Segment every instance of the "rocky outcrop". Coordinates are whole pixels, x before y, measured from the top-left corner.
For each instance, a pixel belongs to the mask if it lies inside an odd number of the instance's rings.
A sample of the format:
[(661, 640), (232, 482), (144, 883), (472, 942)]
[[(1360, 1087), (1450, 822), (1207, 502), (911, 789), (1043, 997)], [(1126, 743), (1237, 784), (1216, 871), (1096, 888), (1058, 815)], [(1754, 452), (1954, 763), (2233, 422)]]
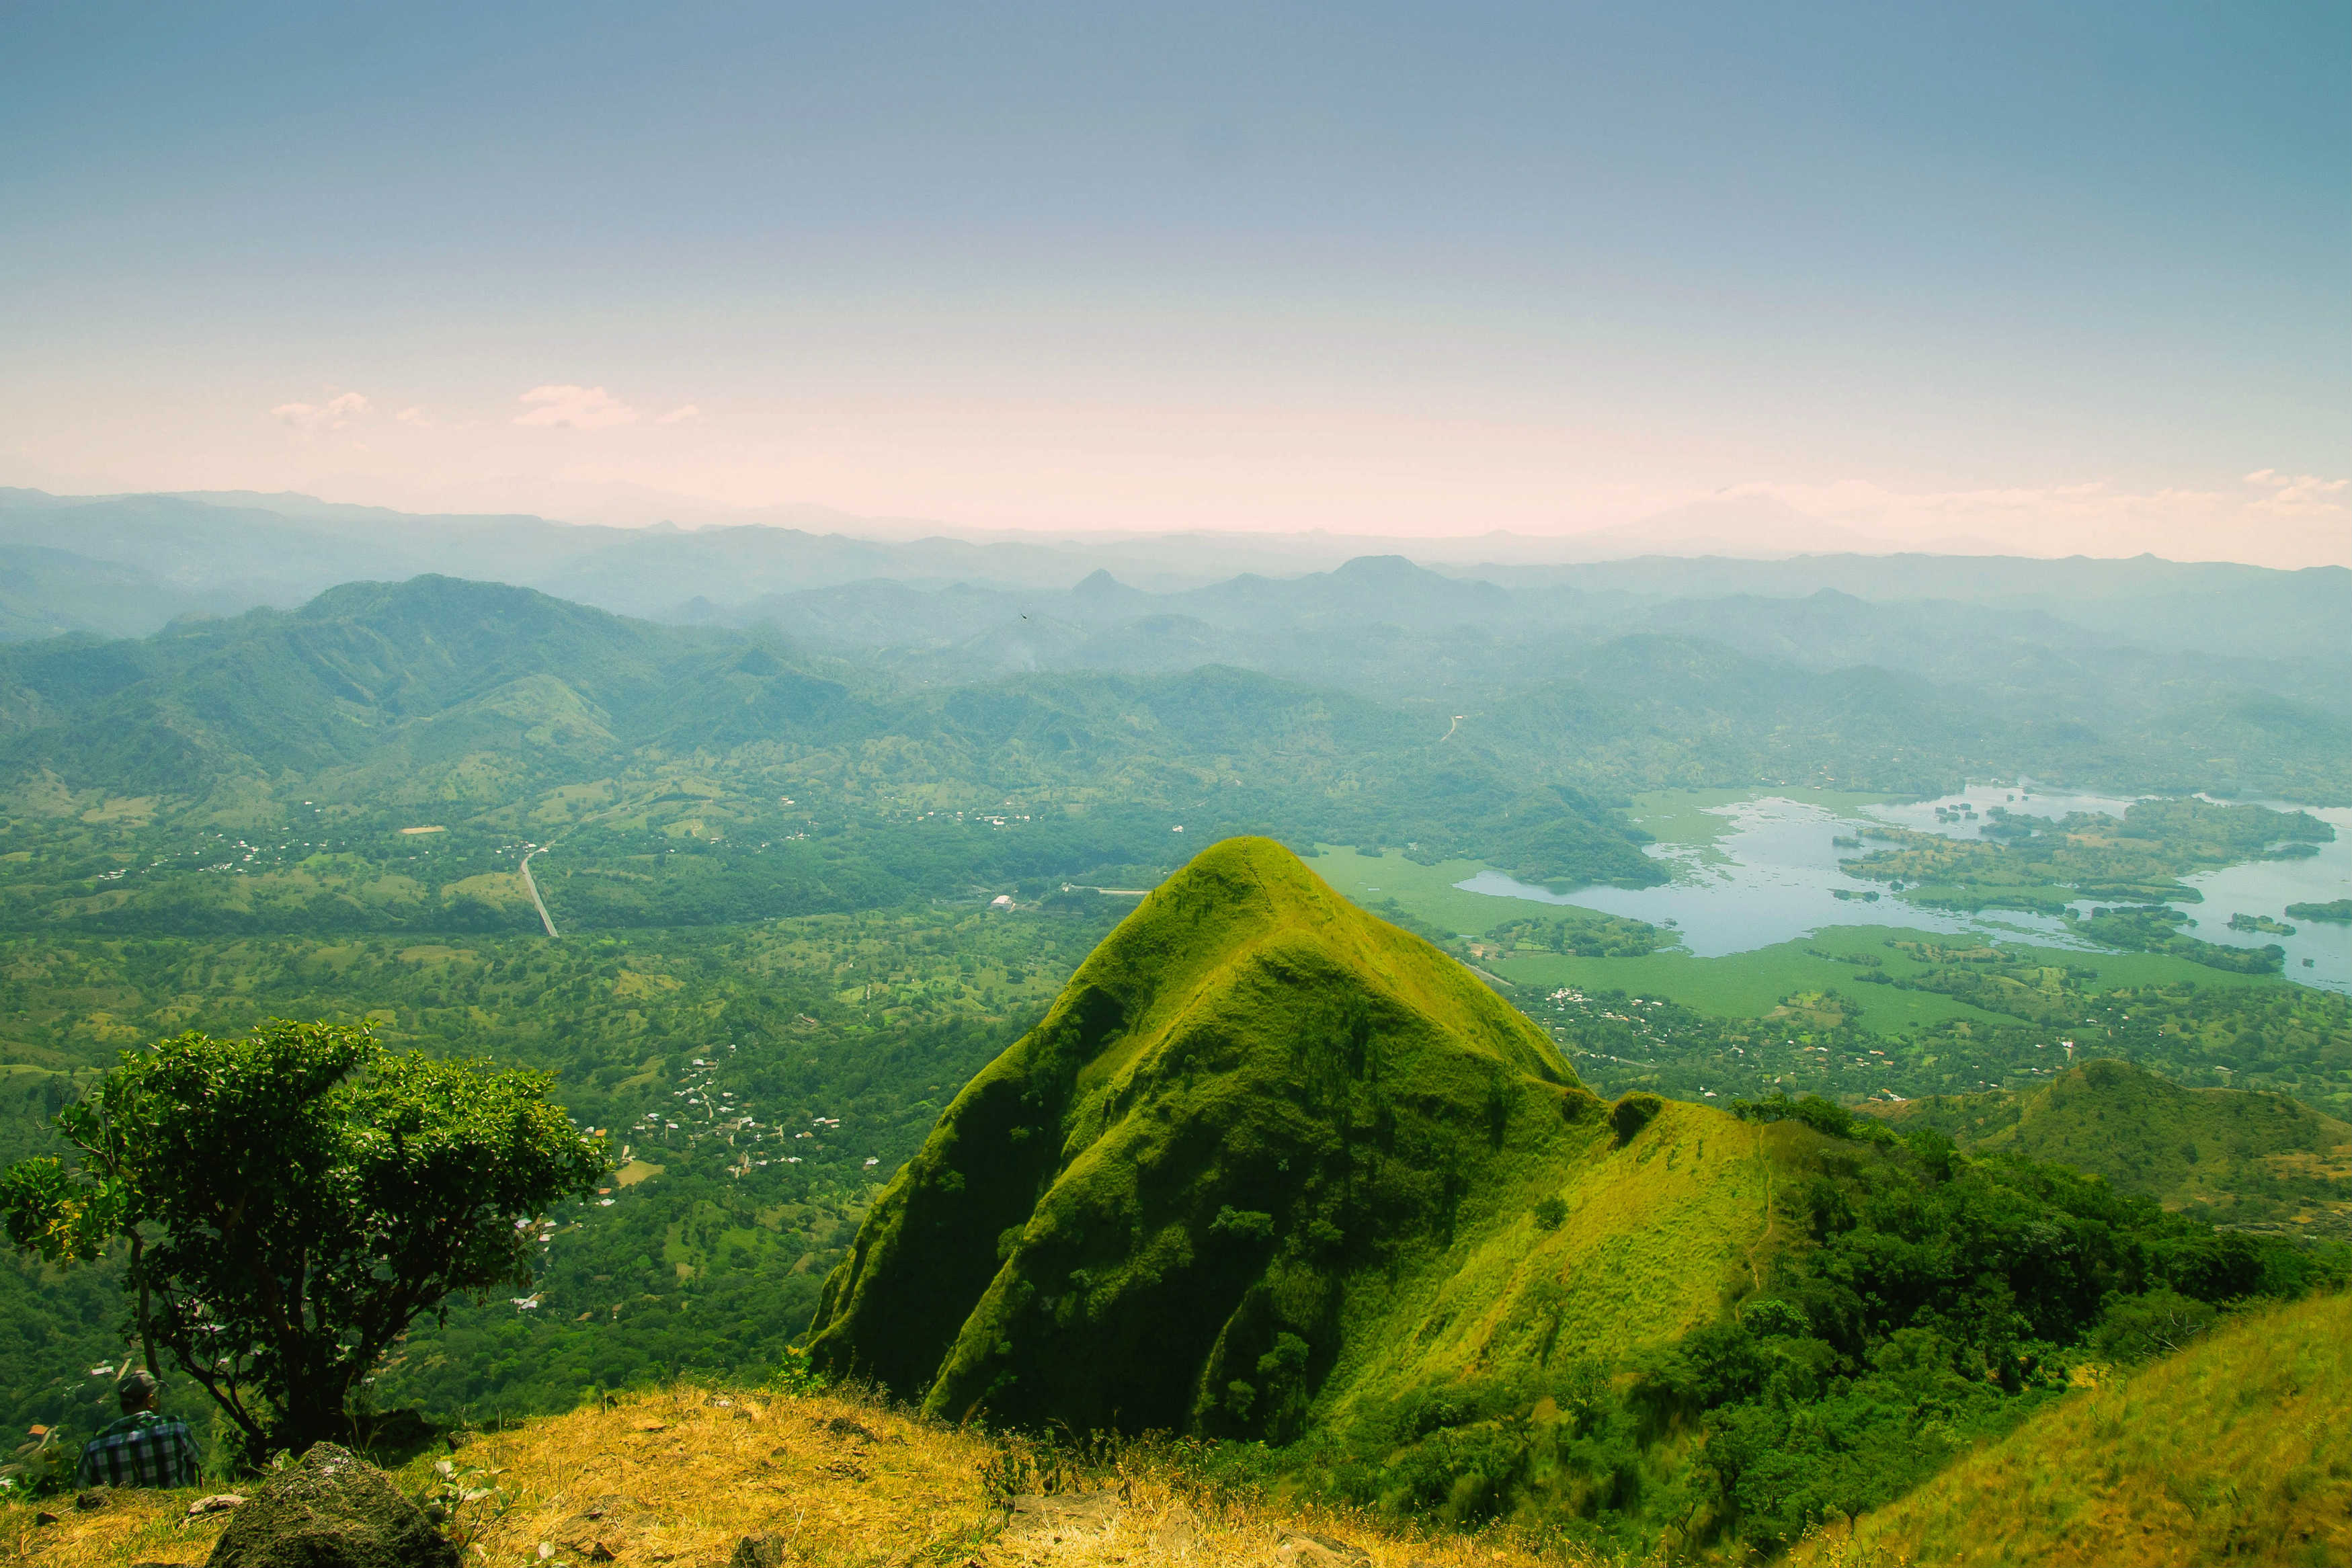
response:
[(207, 1568), (457, 1568), (460, 1555), (415, 1503), (399, 1492), (383, 1471), (335, 1444), (314, 1445), (298, 1463), (264, 1482), (234, 1514), (207, 1561)]

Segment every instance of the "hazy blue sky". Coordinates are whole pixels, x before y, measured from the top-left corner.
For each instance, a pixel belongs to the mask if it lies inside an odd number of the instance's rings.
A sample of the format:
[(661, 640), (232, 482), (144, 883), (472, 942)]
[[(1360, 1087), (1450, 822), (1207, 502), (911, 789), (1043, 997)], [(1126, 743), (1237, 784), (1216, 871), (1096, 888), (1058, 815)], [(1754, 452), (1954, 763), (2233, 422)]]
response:
[(2093, 548), (2345, 559), (2352, 338), (2352, 8), (2344, 5), (1044, 6), (30, 5), (0, 7), (0, 481), (67, 488), (298, 486), (352, 499), (627, 511), (650, 489), (740, 505), (804, 501), (988, 524), (1563, 531), (1733, 489), (1895, 537), (2073, 528)]

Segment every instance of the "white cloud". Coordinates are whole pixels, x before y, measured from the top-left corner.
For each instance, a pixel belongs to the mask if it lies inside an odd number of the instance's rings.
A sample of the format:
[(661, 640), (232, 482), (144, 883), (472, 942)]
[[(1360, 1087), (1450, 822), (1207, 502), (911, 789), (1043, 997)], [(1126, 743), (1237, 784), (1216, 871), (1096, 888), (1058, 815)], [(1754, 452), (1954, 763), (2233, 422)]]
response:
[(699, 411), (697, 405), (688, 402), (658, 417), (654, 423), (660, 425), (670, 425), (698, 418)]
[(358, 392), (345, 392), (320, 405), (302, 402), (289, 402), (275, 406), (268, 412), (281, 422), (306, 434), (343, 428), (372, 411), (371, 400)]
[(394, 416), (401, 423), (417, 426), (427, 426), (434, 423), (430, 414), (421, 407), (413, 406), (400, 411)]
[(2289, 516), (2343, 511), (2343, 502), (2331, 499), (2352, 486), (2352, 479), (2340, 478), (2330, 480), (2309, 475), (2289, 476), (2266, 468), (2243, 476), (2246, 483), (2268, 488), (2273, 493), (2252, 503), (2258, 509)]
[(512, 422), (519, 425), (548, 427), (563, 426), (585, 431), (635, 423), (639, 412), (612, 397), (603, 386), (541, 385), (520, 395), (518, 401), (530, 407), (529, 412), (520, 415)]

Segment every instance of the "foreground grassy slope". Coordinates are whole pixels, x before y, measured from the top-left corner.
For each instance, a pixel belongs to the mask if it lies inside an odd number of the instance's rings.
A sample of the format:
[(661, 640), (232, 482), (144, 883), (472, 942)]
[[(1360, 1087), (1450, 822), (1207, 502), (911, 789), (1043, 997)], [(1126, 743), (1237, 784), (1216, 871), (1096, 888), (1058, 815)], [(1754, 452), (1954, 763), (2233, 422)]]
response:
[(2152, 1197), (2170, 1208), (2193, 1210), (2217, 1222), (2341, 1237), (2352, 1236), (2352, 1126), (2280, 1093), (2182, 1087), (2126, 1061), (2103, 1060), (2084, 1063), (2037, 1091), (1920, 1099), (1884, 1112), (1899, 1130), (1933, 1125), (1977, 1153), (2011, 1153), (2099, 1175), (2120, 1190)]
[[(914, 1563), (989, 1568), (1040, 1563), (1276, 1563), (1283, 1542), (1306, 1533), (1356, 1549), (1376, 1568), (1562, 1568), (1559, 1553), (1525, 1552), (1503, 1535), (1421, 1531), (1349, 1511), (1269, 1504), (1208, 1491), (1149, 1448), (1107, 1455), (1074, 1470), (1045, 1464), (1022, 1445), (912, 1419), (867, 1401), (837, 1397), (775, 1398), (753, 1389), (681, 1385), (478, 1437), (453, 1457), (464, 1487), (488, 1492), (457, 1511), (455, 1531), (471, 1563), (574, 1564), (604, 1561), (692, 1568), (723, 1568), (745, 1536), (780, 1536), (789, 1568), (863, 1568)], [(33, 1504), (0, 1504), (0, 1559), (39, 1568), (127, 1568), (127, 1564), (192, 1565), (205, 1562), (229, 1515), (187, 1516), (195, 1490), (121, 1492), (96, 1512), (64, 1507), (59, 1523), (37, 1526)], [(1073, 1491), (1095, 1504), (1078, 1528), (1028, 1529), (1003, 1506), (1006, 1490), (1029, 1491), (1044, 1482)], [(437, 1448), (395, 1472), (395, 1482), (414, 1496), (438, 1490)]]
[(1823, 1542), (1801, 1561), (1906, 1561), (1954, 1567), (2179, 1568), (2206, 1563), (2330, 1564), (2352, 1561), (2352, 1300), (2336, 1294), (2239, 1319), (2184, 1352), (2042, 1412), (2003, 1440), (1961, 1460), (1923, 1489), (1860, 1520), (1850, 1538)]

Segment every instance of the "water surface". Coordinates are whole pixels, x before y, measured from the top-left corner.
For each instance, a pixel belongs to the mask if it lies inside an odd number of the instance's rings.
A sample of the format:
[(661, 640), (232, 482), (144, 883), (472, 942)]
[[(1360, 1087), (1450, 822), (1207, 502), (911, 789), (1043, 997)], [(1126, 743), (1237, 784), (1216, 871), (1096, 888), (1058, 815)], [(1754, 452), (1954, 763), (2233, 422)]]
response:
[[(1769, 794), (1701, 808), (1725, 823), (1712, 839), (1653, 844), (1647, 852), (1672, 870), (1670, 883), (1637, 891), (1592, 885), (1559, 894), (1489, 868), (1454, 884), (1465, 892), (1589, 909), (1676, 927), (1691, 953), (1716, 957), (1801, 938), (1829, 925), (1884, 925), (2095, 951), (2054, 916), (2012, 911), (1956, 912), (1922, 907), (1840, 870), (1839, 861), (1864, 852), (1832, 841), (1875, 821), (1964, 838), (1979, 837), (1990, 807), (2054, 819), (2077, 810), (2122, 815), (2130, 799), (1992, 784), (1926, 801), (1831, 806)], [(2237, 912), (2281, 918), (2288, 902), (2323, 903), (2352, 895), (2352, 810), (2330, 809), (2312, 812), (2337, 828), (2337, 838), (2315, 856), (2294, 860), (2252, 862), (2183, 878), (2204, 900), (2179, 905), (2198, 922), (2192, 933), (2207, 941), (2255, 948), (2275, 942), (2285, 949), (2288, 979), (2352, 992), (2352, 926), (2299, 920), (2294, 936), (2231, 931), (2225, 923)], [(1974, 819), (1951, 813), (1972, 806)]]

